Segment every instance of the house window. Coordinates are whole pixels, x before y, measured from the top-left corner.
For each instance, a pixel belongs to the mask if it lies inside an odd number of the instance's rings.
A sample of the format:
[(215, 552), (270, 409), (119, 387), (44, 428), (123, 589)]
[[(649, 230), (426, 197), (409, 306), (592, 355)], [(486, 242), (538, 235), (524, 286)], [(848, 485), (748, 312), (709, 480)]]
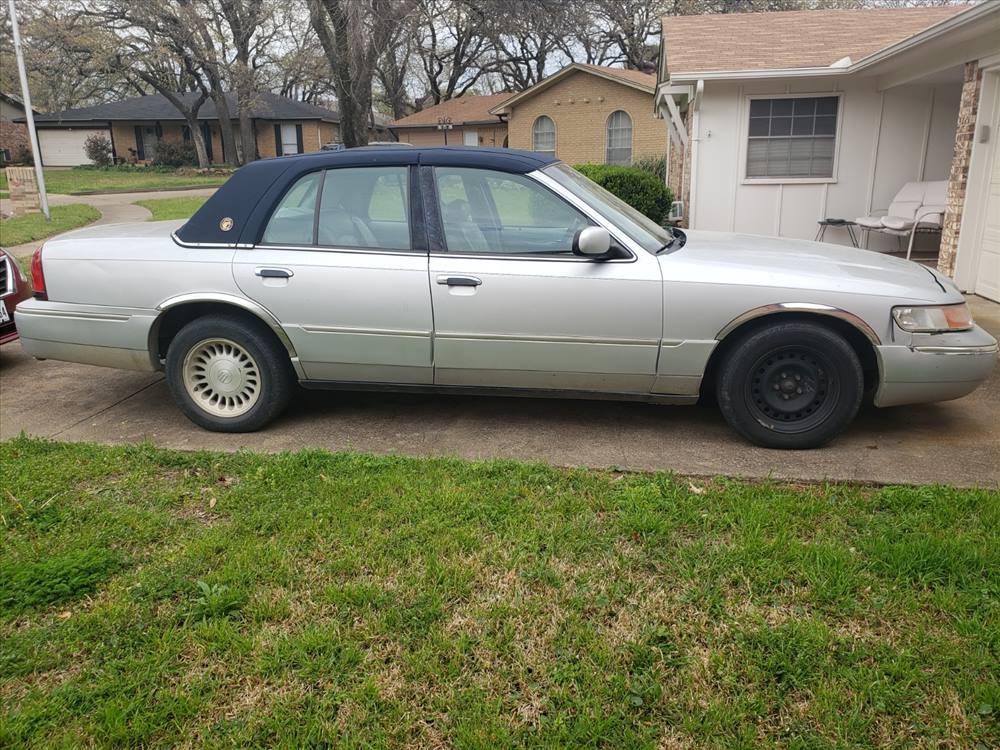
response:
[(748, 179), (763, 178), (833, 178), (833, 173), (839, 99), (837, 96), (762, 99), (750, 99), (746, 175)]
[(632, 119), (627, 112), (619, 110), (612, 113), (607, 121), (606, 144), (606, 163), (614, 165), (630, 165), (632, 160)]
[(547, 154), (554, 157), (556, 146), (556, 137), (555, 124), (549, 116), (541, 115), (534, 122), (532, 132), (532, 150), (536, 152)]

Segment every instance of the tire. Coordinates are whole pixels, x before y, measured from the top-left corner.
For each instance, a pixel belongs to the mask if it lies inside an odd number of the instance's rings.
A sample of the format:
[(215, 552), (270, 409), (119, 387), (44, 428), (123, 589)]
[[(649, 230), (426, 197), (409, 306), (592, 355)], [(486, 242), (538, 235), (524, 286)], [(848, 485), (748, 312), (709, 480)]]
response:
[(718, 403), (726, 420), (740, 435), (757, 445), (770, 448), (803, 449), (820, 447), (830, 441), (849, 425), (857, 413), (864, 391), (863, 370), (857, 354), (846, 340), (830, 329), (808, 322), (775, 323), (749, 334), (726, 357), (721, 366), (717, 388)]
[(232, 315), (211, 315), (194, 320), (179, 331), (168, 347), (165, 367), (167, 383), (178, 406), (191, 421), (208, 430), (219, 432), (250, 432), (260, 429), (279, 415), (287, 405), (294, 391), (296, 381), (287, 353), (266, 326)]

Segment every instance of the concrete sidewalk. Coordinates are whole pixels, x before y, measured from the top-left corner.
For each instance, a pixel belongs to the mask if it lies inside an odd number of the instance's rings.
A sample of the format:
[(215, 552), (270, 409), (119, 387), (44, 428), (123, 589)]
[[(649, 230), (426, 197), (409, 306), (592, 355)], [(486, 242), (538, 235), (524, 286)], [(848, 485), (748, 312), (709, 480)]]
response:
[[(463, 457), (471, 459), (510, 458), (564, 465), (637, 470), (668, 470), (687, 475), (717, 475), (798, 480), (837, 480), (870, 483), (933, 483), (1000, 488), (1000, 370), (976, 393), (955, 402), (864, 411), (848, 432), (824, 449), (799, 452), (775, 451), (748, 446), (729, 429), (716, 409), (700, 407), (660, 407), (631, 403), (322, 392), (302, 392), (286, 415), (261, 433), (235, 435), (206, 432), (189, 423), (175, 407), (161, 375), (133, 373), (58, 362), (38, 362), (27, 357), (16, 343), (0, 349), (0, 440), (21, 433), (64, 440), (121, 443), (148, 439), (163, 447), (189, 449), (282, 451), (310, 447), (383, 453)], [(970, 298), (978, 321), (995, 334), (1000, 333), (1000, 305)]]
[[(152, 214), (146, 209), (133, 203), (139, 200), (208, 196), (212, 195), (218, 188), (215, 186), (195, 189), (121, 193), (112, 193), (88, 195), (73, 195), (49, 194), (50, 205), (86, 204), (97, 208), (101, 213), (101, 218), (87, 226), (147, 221)], [(44, 240), (36, 240), (25, 244), (6, 248), (15, 257), (29, 256)], [(0, 199), (0, 212), (5, 214), (10, 211), (9, 199)]]

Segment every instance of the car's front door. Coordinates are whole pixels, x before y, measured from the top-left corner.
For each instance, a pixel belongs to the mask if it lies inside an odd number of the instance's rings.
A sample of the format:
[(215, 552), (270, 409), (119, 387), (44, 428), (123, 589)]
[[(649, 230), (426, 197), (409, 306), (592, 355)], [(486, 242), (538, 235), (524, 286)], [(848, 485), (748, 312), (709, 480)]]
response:
[(271, 311), (279, 320), (295, 348), (306, 377), (314, 380), (428, 384), (432, 382), (431, 341), (432, 326), (426, 251), (412, 249), (409, 190), (409, 166), (372, 166), (331, 169), (306, 174), (288, 189), (272, 213), (260, 242), (251, 248), (237, 250), (234, 262), (234, 276), (243, 293)]
[[(656, 375), (657, 355), (662, 329), (661, 273), (655, 257), (643, 252), (630, 252), (628, 258), (600, 261), (578, 257), (571, 252), (575, 232), (596, 222), (556, 192), (558, 185), (545, 186), (531, 176), (482, 169), (450, 167), (422, 167), (433, 172), (437, 213), (432, 219), (440, 222), (444, 247), (431, 249), (430, 283), (434, 315), (435, 384), (637, 393), (649, 392)], [(430, 173), (424, 173), (423, 185), (430, 183)]]

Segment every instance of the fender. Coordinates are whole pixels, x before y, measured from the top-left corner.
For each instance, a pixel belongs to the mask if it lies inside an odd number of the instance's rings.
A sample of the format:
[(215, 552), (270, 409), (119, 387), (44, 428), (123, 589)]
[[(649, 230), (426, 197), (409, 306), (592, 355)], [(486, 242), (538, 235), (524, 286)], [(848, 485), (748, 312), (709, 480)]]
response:
[(193, 303), (211, 303), (232, 305), (249, 312), (266, 324), (274, 333), (285, 348), (294, 365), (298, 371), (298, 357), (293, 345), (276, 316), (263, 306), (251, 300), (231, 294), (215, 292), (194, 292), (175, 296), (161, 302), (156, 309), (159, 314), (150, 331), (150, 351), (153, 351), (152, 344), (157, 333), (162, 314), (181, 305)]
[(733, 319), (716, 334), (716, 340), (721, 341), (741, 325), (751, 320), (768, 315), (785, 312), (804, 312), (838, 318), (850, 324), (866, 337), (876, 349), (882, 344), (880, 338), (867, 322), (858, 316), (836, 307), (821, 304), (801, 302), (789, 302), (764, 305), (747, 311)]

